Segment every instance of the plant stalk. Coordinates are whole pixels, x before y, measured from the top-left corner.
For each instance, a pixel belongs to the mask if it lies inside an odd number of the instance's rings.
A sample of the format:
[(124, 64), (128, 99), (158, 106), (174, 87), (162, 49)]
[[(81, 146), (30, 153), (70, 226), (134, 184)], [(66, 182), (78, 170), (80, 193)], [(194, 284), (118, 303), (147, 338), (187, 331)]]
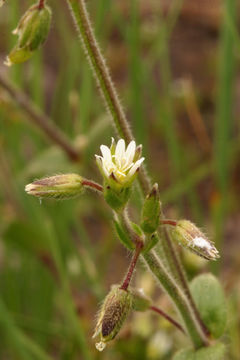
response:
[(209, 342), (206, 336), (199, 325), (190, 305), (188, 299), (183, 291), (168, 272), (154, 250), (149, 251), (151, 252), (141, 254), (143, 262), (147, 265), (148, 269), (152, 272), (162, 288), (167, 292), (177, 309), (180, 314), (185, 326), (187, 332), (193, 343), (196, 348), (203, 346), (208, 346)]
[(83, 179), (82, 184), (84, 186), (92, 190), (94, 190), (98, 192), (99, 193), (103, 193), (103, 187), (99, 184), (91, 180), (85, 179)]
[(151, 310), (163, 317), (167, 320), (173, 325), (177, 328), (183, 333), (186, 334), (186, 333), (182, 326), (176, 321), (162, 310), (161, 309), (157, 307), (152, 305), (150, 308), (150, 310)]
[[(111, 76), (101, 51), (94, 34), (84, 0), (66, 0), (70, 9), (78, 32), (80, 36), (81, 42), (87, 58), (98, 85), (99, 90), (105, 103), (107, 109), (113, 121), (118, 136), (124, 138), (128, 143), (134, 139), (125, 114), (114, 85), (112, 81)], [(151, 184), (144, 167), (141, 167), (139, 174), (139, 179), (145, 194), (146, 195), (150, 189)]]
[[(119, 136), (124, 138), (128, 142), (134, 139), (128, 124), (125, 114), (123, 110), (109, 72), (102, 54), (95, 38), (94, 32), (91, 25), (84, 0), (66, 0), (69, 6), (87, 58), (97, 82), (101, 94), (112, 119)], [(165, 287), (162, 283), (162, 285), (172, 298), (182, 315), (188, 329), (189, 334), (193, 341), (196, 347), (207, 343), (207, 341), (198, 322), (198, 318), (195, 317), (191, 307), (191, 302), (189, 302), (185, 295), (186, 289), (189, 296), (191, 296), (187, 283), (180, 280), (185, 277), (183, 273), (178, 278), (183, 289), (181, 292), (175, 290), (174, 296), (169, 293), (170, 289), (165, 280)], [(139, 179), (142, 190), (145, 195), (151, 190), (151, 182), (143, 166), (139, 173)], [(170, 259), (169, 258), (174, 250), (173, 246), (172, 249), (164, 254), (168, 263), (174, 264), (169, 267), (175, 273), (182, 270), (180, 264), (174, 265), (178, 258)], [(161, 273), (159, 268), (156, 272), (158, 261), (152, 262), (146, 260), (150, 269), (155, 275)], [(160, 282), (165, 278), (161, 276), (157, 276)], [(174, 301), (174, 297), (177, 293), (178, 300)], [(175, 287), (175, 282), (173, 279), (173, 283)], [(184, 299), (180, 300), (182, 296)], [(186, 302), (185, 306), (182, 305)]]
[(131, 281), (133, 274), (134, 271), (139, 257), (142, 249), (143, 248), (143, 244), (140, 240), (136, 245), (136, 249), (135, 250), (127, 273), (122, 285), (121, 285), (120, 289), (127, 290)]
[(45, 4), (45, 0), (39, 0), (38, 9), (40, 10), (44, 8)]

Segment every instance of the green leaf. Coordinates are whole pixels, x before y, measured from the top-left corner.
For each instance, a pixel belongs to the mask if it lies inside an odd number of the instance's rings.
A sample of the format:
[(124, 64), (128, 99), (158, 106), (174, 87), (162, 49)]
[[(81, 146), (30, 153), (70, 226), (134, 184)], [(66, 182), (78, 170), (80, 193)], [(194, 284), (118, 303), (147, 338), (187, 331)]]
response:
[(216, 338), (220, 337), (223, 333), (225, 329), (226, 323), (226, 304), (223, 290), (217, 278), (210, 274), (203, 274), (193, 279), (193, 280), (190, 286), (192, 294), (203, 321), (206, 325), (210, 331), (212, 335)]
[(184, 349), (176, 353), (173, 359), (174, 360), (224, 360), (226, 349), (225, 345), (221, 343), (218, 343), (210, 347), (202, 348), (196, 351), (192, 349)]
[(115, 220), (112, 222), (114, 222), (115, 228), (119, 238), (123, 245), (127, 247), (129, 250), (133, 250), (134, 249), (134, 245), (129, 236), (124, 231), (121, 225), (121, 224), (117, 223), (119, 222)]

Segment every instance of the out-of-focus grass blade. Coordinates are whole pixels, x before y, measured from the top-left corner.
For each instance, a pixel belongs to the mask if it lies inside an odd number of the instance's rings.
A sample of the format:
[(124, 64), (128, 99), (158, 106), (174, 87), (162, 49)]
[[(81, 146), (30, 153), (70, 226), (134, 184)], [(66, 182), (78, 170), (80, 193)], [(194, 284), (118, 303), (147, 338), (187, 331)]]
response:
[(35, 360), (48, 360), (52, 359), (45, 353), (43, 349), (39, 347), (37, 343), (35, 343), (20, 330), (14, 323), (12, 318), (2, 300), (0, 298), (0, 326), (3, 330), (7, 332), (7, 336), (9, 340), (12, 347), (16, 353), (17, 359), (20, 354), (20, 359), (27, 360), (31, 360), (33, 356)]
[[(233, 0), (227, 0), (223, 3), (224, 7), (219, 47), (219, 57), (218, 80), (218, 94), (216, 106), (215, 136), (214, 143), (214, 164), (216, 175), (217, 195), (213, 210), (213, 214), (215, 225), (215, 242), (220, 251), (223, 237), (223, 228), (224, 220), (228, 207), (228, 198), (230, 174), (230, 169), (229, 165), (231, 146), (231, 138), (233, 131), (233, 97), (234, 85), (235, 63), (235, 53), (234, 55), (235, 44), (233, 35), (229, 26), (230, 20), (234, 25), (237, 13), (236, 8), (237, 2)], [(214, 264), (215, 270), (216, 270), (220, 263), (218, 262)]]
[(148, 123), (146, 117), (144, 116), (143, 101), (143, 81), (142, 60), (140, 44), (140, 27), (139, 10), (140, 2), (137, 0), (131, 0), (131, 11), (130, 24), (128, 28), (127, 34), (127, 38), (130, 56), (130, 62), (129, 66), (130, 68), (130, 107), (135, 136), (138, 143), (146, 145), (147, 131)]

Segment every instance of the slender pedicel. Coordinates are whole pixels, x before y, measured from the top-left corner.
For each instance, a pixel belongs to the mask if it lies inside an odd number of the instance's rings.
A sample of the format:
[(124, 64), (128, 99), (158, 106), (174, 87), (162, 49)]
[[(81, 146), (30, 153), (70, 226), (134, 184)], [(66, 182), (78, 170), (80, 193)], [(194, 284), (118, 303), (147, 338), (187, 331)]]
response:
[(136, 249), (135, 250), (132, 258), (131, 261), (128, 271), (124, 280), (120, 288), (124, 290), (127, 290), (131, 281), (137, 262), (138, 259), (140, 254), (143, 247), (143, 243), (139, 241), (136, 245)]
[(160, 315), (170, 322), (170, 323), (176, 327), (182, 332), (185, 334), (186, 334), (185, 330), (183, 328), (180, 324), (167, 314), (159, 308), (155, 306), (151, 306), (150, 309), (151, 310)]

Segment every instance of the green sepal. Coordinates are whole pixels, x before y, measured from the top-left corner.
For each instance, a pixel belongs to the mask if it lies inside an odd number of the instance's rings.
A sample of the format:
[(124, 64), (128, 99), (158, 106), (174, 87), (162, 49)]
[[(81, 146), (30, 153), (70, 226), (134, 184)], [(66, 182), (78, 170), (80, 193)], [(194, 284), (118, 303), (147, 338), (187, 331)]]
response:
[(40, 45), (44, 43), (47, 37), (49, 31), (51, 20), (51, 10), (48, 6), (44, 6), (44, 8), (40, 9), (35, 5), (28, 9), (21, 19), (16, 30), (12, 33), (18, 35), (18, 39), (17, 43), (11, 51), (7, 58), (5, 64), (7, 65), (18, 64), (26, 61), (33, 55), (34, 51), (38, 49)]
[(133, 310), (143, 312), (149, 309), (152, 303), (151, 299), (145, 295), (142, 289), (138, 289), (130, 288), (129, 290), (132, 296), (132, 308)]
[(225, 359), (226, 349), (225, 345), (221, 343), (217, 343), (210, 347), (208, 347), (202, 348), (196, 351), (192, 349), (184, 349), (176, 353), (174, 357), (173, 356), (173, 360), (223, 360)]
[(118, 221), (114, 220), (113, 220), (116, 231), (119, 238), (122, 244), (127, 248), (132, 251), (135, 247), (129, 236), (126, 234), (121, 225)]
[(140, 237), (142, 237), (144, 235), (142, 230), (136, 223), (132, 222), (131, 221), (131, 225), (133, 230), (136, 234), (137, 235)]
[(152, 234), (147, 237), (145, 241), (144, 247), (142, 251), (144, 253), (146, 253), (150, 251), (157, 243), (159, 239), (159, 238), (156, 232)]
[(19, 36), (18, 44), (16, 45), (21, 48), (27, 45), (28, 42), (31, 37), (31, 35), (35, 20), (37, 19), (39, 12), (39, 11), (34, 5), (33, 7), (27, 10), (27, 11), (20, 20), (20, 21), (17, 28), (13, 33)]
[(220, 337), (224, 332), (226, 324), (227, 316), (226, 303), (223, 290), (221, 285), (217, 278), (210, 274), (202, 274), (193, 279), (190, 285), (191, 292), (195, 301), (197, 308), (204, 323), (207, 327), (214, 338)]
[(35, 50), (46, 41), (50, 27), (51, 19), (51, 11), (49, 7), (45, 6), (44, 8), (39, 11), (39, 15), (38, 16), (33, 24), (33, 26), (31, 36), (27, 44), (28, 44), (31, 51)]
[(147, 233), (151, 234), (156, 231), (159, 225), (160, 216), (161, 210), (159, 193), (158, 188), (158, 184), (154, 184), (154, 185), (151, 191), (147, 196), (144, 202), (142, 210), (141, 219), (141, 227), (145, 233)]
[(12, 50), (8, 56), (8, 60), (13, 64), (19, 64), (26, 61), (33, 56), (33, 52), (28, 49), (22, 48), (18, 48), (16, 45)]
[(104, 197), (109, 206), (116, 211), (118, 211), (124, 208), (130, 197), (131, 193), (131, 188), (127, 187), (124, 187), (122, 188), (118, 191), (116, 191), (109, 186), (110, 185), (105, 184), (104, 189)]

